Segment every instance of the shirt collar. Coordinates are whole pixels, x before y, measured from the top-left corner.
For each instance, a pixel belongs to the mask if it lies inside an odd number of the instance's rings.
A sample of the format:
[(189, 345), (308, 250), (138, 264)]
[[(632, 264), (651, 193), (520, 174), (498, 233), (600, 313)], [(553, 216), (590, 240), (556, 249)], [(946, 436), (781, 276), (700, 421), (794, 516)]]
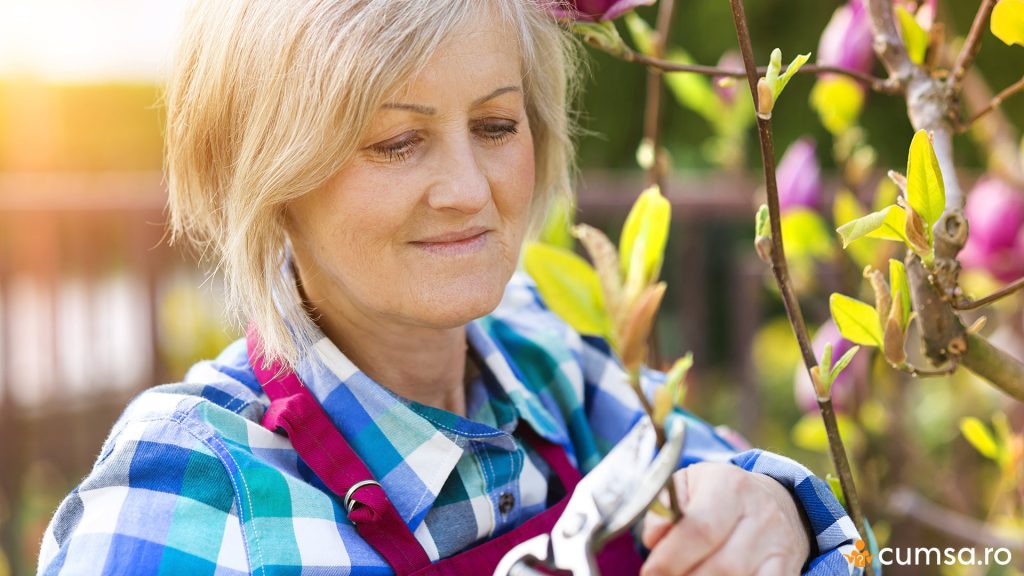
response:
[[(315, 346), (297, 365), (297, 375), (316, 398), (332, 421), (382, 485), (405, 522), (414, 530), (430, 509), (470, 442), (491, 439), (498, 443), (522, 419), (540, 435), (553, 442), (564, 446), (568, 444), (567, 433), (534, 392), (523, 383), (523, 375), (509, 351), (492, 332), (501, 322), (490, 315), (470, 322), (466, 327), (468, 344), (484, 362), (481, 377), (489, 381), (476, 383), (503, 392), (516, 415), (510, 424), (499, 429), (447, 412), (418, 404), (393, 393), (360, 370), (330, 339), (318, 332)], [(514, 304), (507, 288), (506, 295), (498, 309)]]

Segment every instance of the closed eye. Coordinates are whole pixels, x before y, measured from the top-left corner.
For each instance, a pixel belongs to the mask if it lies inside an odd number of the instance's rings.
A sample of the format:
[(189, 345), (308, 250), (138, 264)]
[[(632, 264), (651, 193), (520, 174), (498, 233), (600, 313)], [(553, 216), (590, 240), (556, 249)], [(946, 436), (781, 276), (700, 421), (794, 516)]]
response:
[[(370, 146), (370, 150), (381, 156), (388, 162), (400, 162), (408, 159), (424, 139), (412, 133), (412, 135), (396, 140), (390, 140), (383, 143)], [(503, 121), (480, 124), (473, 131), (479, 136), (494, 144), (502, 144), (519, 133), (518, 122), (514, 121)]]

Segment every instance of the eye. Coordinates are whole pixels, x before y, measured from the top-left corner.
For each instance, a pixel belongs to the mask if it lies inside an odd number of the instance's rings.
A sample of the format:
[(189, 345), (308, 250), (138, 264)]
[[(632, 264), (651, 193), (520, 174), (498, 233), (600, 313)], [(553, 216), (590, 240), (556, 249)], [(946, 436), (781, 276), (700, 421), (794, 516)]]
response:
[(398, 139), (394, 139), (370, 146), (369, 149), (375, 153), (384, 157), (387, 162), (399, 162), (405, 160), (412, 154), (416, 147), (422, 140), (419, 136), (412, 135), (407, 137)]
[(477, 133), (481, 135), (485, 138), (497, 144), (501, 143), (506, 141), (518, 133), (518, 122), (512, 121), (502, 121), (500, 122), (491, 122), (479, 125), (476, 129)]

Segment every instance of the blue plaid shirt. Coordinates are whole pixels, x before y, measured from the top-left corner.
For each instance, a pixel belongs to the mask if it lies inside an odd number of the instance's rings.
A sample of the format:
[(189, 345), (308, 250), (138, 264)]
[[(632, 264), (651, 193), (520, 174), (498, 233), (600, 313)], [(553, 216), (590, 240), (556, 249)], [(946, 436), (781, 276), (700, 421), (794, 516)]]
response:
[[(226, 348), (216, 360), (196, 363), (182, 383), (155, 387), (136, 396), (113, 427), (90, 474), (62, 501), (43, 538), (38, 574), (178, 574), (226, 576), (244, 574), (391, 574), (384, 560), (358, 535), (337, 498), (302, 462), (287, 439), (259, 425), (269, 402), (249, 366), (244, 339)], [(547, 489), (553, 474), (543, 459), (512, 433), (521, 418), (545, 438), (562, 446), (580, 469), (588, 472), (643, 414), (623, 371), (603, 340), (580, 336), (544, 306), (531, 279), (517, 273), (496, 311), (467, 325), (467, 338), (486, 366), (467, 389), (467, 418), (401, 398), (370, 379), (324, 336), (298, 366), (296, 372), (379, 481), (431, 560), (445, 558), (512, 529), (552, 504), (559, 494)], [(795, 461), (760, 450), (738, 451), (711, 426), (684, 411), (688, 427), (682, 466), (701, 461), (722, 461), (773, 477), (791, 490), (806, 513), (816, 537), (805, 573), (819, 576), (855, 573), (846, 558), (858, 536), (854, 526), (825, 483)], [(659, 372), (645, 373), (648, 387), (665, 376)]]

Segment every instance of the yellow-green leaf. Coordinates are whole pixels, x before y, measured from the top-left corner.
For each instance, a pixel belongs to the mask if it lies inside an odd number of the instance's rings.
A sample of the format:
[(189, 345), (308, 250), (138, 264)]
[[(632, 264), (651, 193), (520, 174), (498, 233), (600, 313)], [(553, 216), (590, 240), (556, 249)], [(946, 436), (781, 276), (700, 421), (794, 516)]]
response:
[(634, 12), (630, 11), (624, 15), (623, 20), (637, 50), (641, 53), (650, 56), (654, 56), (654, 36), (655, 32), (643, 18)]
[(904, 41), (908, 55), (913, 62), (917, 64), (923, 64), (928, 46), (929, 35), (916, 20), (914, 16), (902, 6), (897, 6), (896, 11), (901, 35)]
[(809, 209), (802, 208), (789, 210), (780, 218), (780, 225), (782, 236), (785, 240), (786, 254), (795, 258), (810, 257), (827, 258), (831, 256), (833, 248), (833, 236), (823, 218), (816, 212)]
[(833, 293), (830, 298), (830, 308), (832, 316), (843, 337), (857, 344), (880, 347), (883, 342), (882, 328), (875, 308), (867, 304), (839, 293)]
[(833, 383), (841, 373), (849, 364), (860, 349), (860, 346), (853, 346), (841, 356), (832, 368), (829, 377)]
[(993, 34), (1007, 45), (1017, 44), (1024, 46), (1024, 0), (1001, 0), (995, 6), (991, 14), (990, 27)]
[(843, 247), (845, 248), (858, 239), (865, 237), (906, 242), (906, 237), (904, 233), (905, 213), (901, 207), (893, 205), (878, 212), (874, 212), (843, 224), (837, 230), (843, 241)]
[[(802, 449), (828, 454), (829, 446), (827, 436), (822, 419), (816, 411), (804, 415), (792, 429), (791, 436), (794, 444)], [(840, 434), (847, 443), (851, 452), (859, 452), (864, 442), (863, 433), (849, 417), (843, 414), (837, 414), (837, 422)]]
[(904, 264), (900, 261), (895, 259), (889, 259), (889, 283), (891, 288), (893, 300), (895, 303), (897, 292), (901, 301), (903, 315), (902, 320), (902, 325), (905, 329), (909, 321), (909, 317), (912, 309), (909, 285)]
[(674, 406), (682, 407), (686, 391), (685, 380), (686, 376), (693, 364), (693, 357), (692, 353), (687, 353), (686, 355), (676, 360), (672, 367), (667, 373), (665, 387), (670, 391)]
[(997, 461), (999, 456), (999, 449), (994, 438), (988, 428), (978, 419), (974, 417), (964, 417), (960, 423), (960, 429), (966, 440), (982, 455), (992, 460)]
[[(694, 111), (715, 127), (718, 132), (727, 131), (727, 126), (733, 121), (725, 106), (708, 78), (698, 74), (686, 73), (666, 73), (664, 77), (666, 86), (680, 104)], [(674, 47), (668, 53), (666, 59), (671, 62), (682, 64), (693, 64), (694, 60), (684, 51)], [(737, 100), (745, 99), (750, 101), (749, 97), (738, 94)]]
[(842, 134), (856, 123), (862, 109), (864, 100), (864, 88), (854, 80), (843, 76), (832, 76), (817, 80), (811, 92), (810, 99), (811, 106), (816, 110), (825, 128), (834, 135)]
[(580, 333), (603, 336), (612, 341), (609, 322), (597, 273), (583, 258), (568, 250), (540, 243), (530, 242), (524, 248), (524, 265), (527, 272), (533, 278), (546, 305), (559, 317)]
[(833, 219), (837, 226), (841, 226), (858, 218), (864, 216), (864, 210), (860, 203), (852, 192), (847, 189), (843, 188), (836, 193), (833, 205)]
[(886, 215), (882, 226), (871, 232), (867, 236), (871, 238), (896, 241), (908, 242), (905, 232), (906, 211), (898, 205), (893, 205), (882, 210)]
[(929, 229), (939, 220), (945, 208), (945, 193), (941, 170), (929, 137), (925, 130), (920, 130), (915, 133), (912, 141), (908, 157), (907, 178), (907, 202), (924, 220), (927, 224)]
[(631, 296), (635, 297), (643, 287), (655, 281), (660, 273), (667, 241), (671, 216), (671, 205), (656, 186), (651, 186), (642, 192), (628, 214), (619, 243), (620, 265), (626, 288), (627, 304)]
[(784, 73), (778, 77), (774, 87), (774, 99), (777, 101), (782, 92), (792, 77), (809, 59), (810, 53), (798, 55), (791, 61)]
[(549, 210), (544, 222), (540, 236), (540, 240), (547, 244), (563, 248), (571, 251), (574, 247), (574, 241), (571, 231), (575, 209), (571, 201), (563, 197), (558, 197)]

